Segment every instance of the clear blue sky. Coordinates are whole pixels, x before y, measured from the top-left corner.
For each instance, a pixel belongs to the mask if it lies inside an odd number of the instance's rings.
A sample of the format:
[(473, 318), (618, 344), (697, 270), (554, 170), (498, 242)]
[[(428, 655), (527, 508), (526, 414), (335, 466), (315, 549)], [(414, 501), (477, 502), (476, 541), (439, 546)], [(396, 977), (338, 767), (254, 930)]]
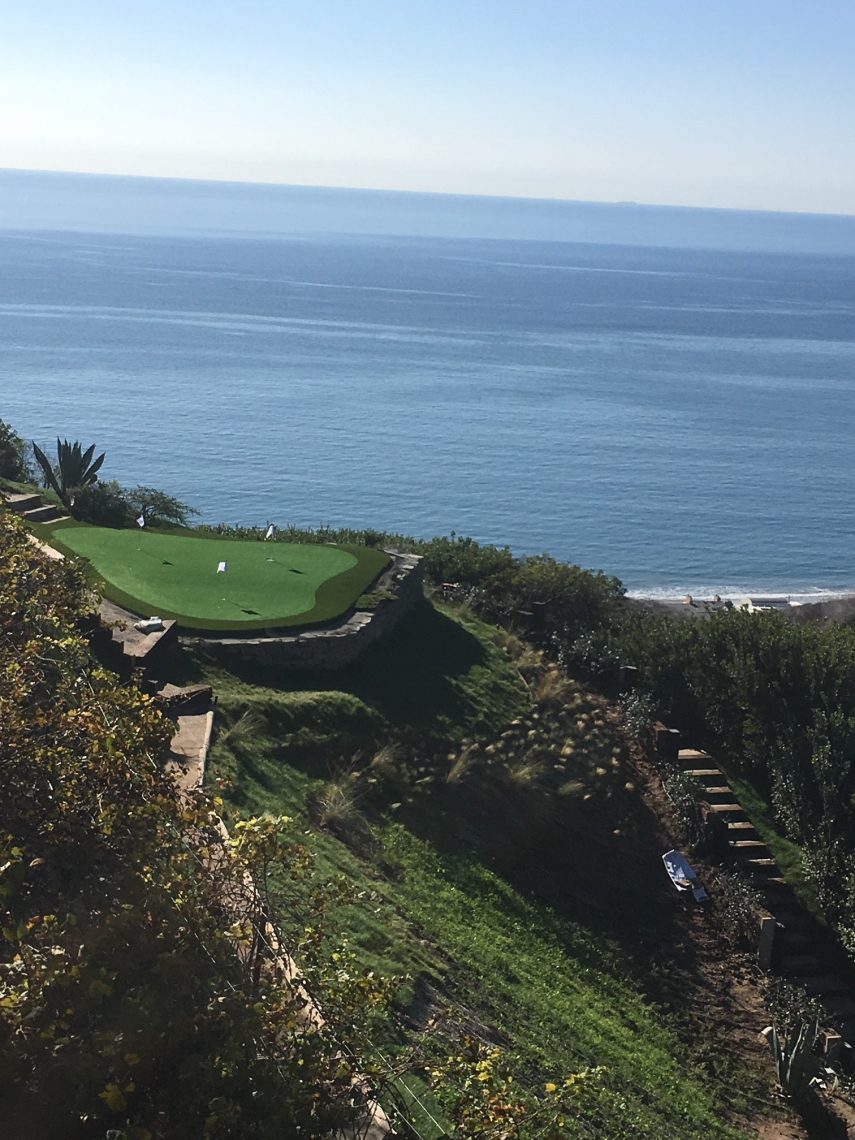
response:
[(4, 6), (0, 39), (0, 166), (7, 167), (674, 204), (855, 213), (855, 0), (394, 0), (15, 0)]

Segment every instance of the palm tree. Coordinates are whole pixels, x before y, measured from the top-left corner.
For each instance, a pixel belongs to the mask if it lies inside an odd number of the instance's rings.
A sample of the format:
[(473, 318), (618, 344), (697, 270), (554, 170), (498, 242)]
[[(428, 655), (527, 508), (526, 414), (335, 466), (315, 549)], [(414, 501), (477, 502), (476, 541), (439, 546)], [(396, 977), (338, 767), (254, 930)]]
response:
[(53, 465), (43, 451), (33, 441), (32, 446), (35, 457), (43, 473), (46, 486), (52, 487), (64, 505), (70, 509), (73, 505), (75, 491), (95, 483), (105, 457), (103, 452), (94, 461), (95, 444), (84, 450), (78, 440), (71, 444), (66, 440), (61, 441), (57, 437), (57, 463)]

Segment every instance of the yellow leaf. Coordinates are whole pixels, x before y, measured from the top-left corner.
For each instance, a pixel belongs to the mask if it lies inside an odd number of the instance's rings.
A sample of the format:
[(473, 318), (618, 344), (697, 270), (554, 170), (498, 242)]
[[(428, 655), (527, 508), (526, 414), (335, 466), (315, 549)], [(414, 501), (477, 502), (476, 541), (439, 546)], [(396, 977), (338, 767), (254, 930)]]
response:
[(99, 1098), (104, 1100), (108, 1107), (114, 1112), (122, 1111), (127, 1105), (127, 1100), (119, 1087), (116, 1083), (110, 1082), (106, 1087), (104, 1091), (99, 1094)]
[(557, 1085), (552, 1082), (547, 1082), (544, 1087), (546, 1092), (551, 1094), (557, 1092)]

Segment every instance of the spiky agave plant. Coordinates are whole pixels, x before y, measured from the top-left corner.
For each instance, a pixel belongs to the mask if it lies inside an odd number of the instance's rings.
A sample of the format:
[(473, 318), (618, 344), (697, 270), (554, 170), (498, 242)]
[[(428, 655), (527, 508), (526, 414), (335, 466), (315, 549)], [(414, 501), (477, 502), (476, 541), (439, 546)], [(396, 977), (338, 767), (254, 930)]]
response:
[(44, 476), (45, 484), (53, 489), (67, 508), (72, 509), (75, 490), (95, 484), (98, 474), (105, 458), (104, 452), (94, 459), (95, 447), (94, 443), (84, 451), (79, 441), (73, 443), (57, 438), (57, 462), (53, 465), (39, 446), (33, 441), (32, 445), (34, 454)]
[(767, 1041), (775, 1066), (778, 1083), (784, 1095), (796, 1101), (802, 1099), (817, 1078), (817, 1060), (812, 1051), (817, 1032), (817, 1024), (806, 1021), (801, 1021), (792, 1026), (784, 1036), (780, 1034), (775, 1026), (768, 1026), (761, 1034)]

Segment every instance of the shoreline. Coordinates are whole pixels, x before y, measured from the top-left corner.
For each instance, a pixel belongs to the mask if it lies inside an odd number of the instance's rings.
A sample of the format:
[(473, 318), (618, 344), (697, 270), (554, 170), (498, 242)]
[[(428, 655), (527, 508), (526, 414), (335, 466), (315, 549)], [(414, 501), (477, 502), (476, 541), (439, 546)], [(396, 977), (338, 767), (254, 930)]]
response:
[(774, 592), (712, 595), (706, 597), (685, 594), (681, 596), (644, 595), (639, 592), (626, 593), (626, 601), (631, 608), (682, 620), (706, 617), (727, 607), (729, 602), (734, 608), (745, 608), (752, 612), (774, 612), (782, 614), (786, 619), (799, 624), (816, 620), (846, 621), (855, 619), (855, 591), (836, 591), (790, 594)]
[(855, 598), (855, 586), (821, 588), (817, 587), (762, 587), (736, 586), (718, 587), (707, 585), (691, 587), (662, 587), (628, 588), (625, 595), (634, 600), (664, 602), (682, 602), (688, 595), (697, 601), (711, 602), (718, 596), (723, 601), (731, 600), (735, 603), (749, 597), (789, 601), (796, 604), (831, 601), (850, 597)]

